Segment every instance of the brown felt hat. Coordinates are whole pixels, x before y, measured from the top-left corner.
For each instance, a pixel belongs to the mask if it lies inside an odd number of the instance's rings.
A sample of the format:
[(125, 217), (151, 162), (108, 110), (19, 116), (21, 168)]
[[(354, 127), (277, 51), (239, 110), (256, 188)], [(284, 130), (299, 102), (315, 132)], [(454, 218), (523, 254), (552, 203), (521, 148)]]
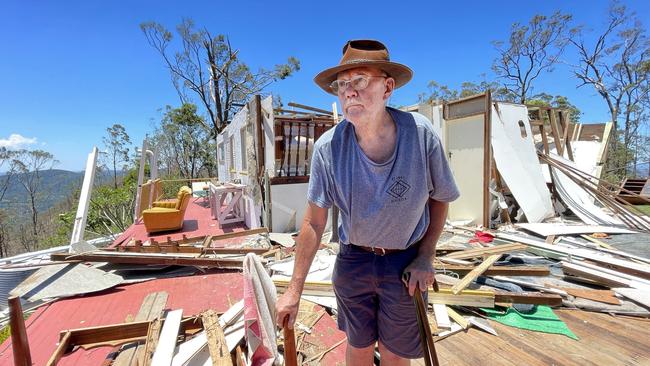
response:
[(337, 77), (338, 73), (354, 68), (367, 66), (379, 68), (395, 79), (396, 84), (395, 88), (399, 88), (411, 80), (413, 73), (411, 69), (404, 65), (390, 61), (389, 53), (385, 45), (378, 41), (374, 40), (352, 40), (347, 42), (343, 49), (343, 55), (338, 65), (320, 72), (314, 79), (315, 83), (319, 85), (323, 90), (331, 94), (338, 95), (331, 90), (330, 85)]

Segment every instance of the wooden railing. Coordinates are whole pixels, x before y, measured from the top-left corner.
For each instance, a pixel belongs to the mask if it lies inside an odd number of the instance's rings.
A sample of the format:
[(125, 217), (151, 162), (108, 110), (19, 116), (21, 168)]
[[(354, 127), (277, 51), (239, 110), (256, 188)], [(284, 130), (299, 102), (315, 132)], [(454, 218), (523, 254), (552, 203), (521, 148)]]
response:
[(298, 116), (294, 117), (284, 116), (275, 116), (274, 122), (275, 148), (275, 162), (276, 172), (275, 176), (272, 180), (272, 184), (293, 183), (301, 183), (308, 182), (314, 143), (320, 136), (335, 125), (333, 119), (322, 116)]

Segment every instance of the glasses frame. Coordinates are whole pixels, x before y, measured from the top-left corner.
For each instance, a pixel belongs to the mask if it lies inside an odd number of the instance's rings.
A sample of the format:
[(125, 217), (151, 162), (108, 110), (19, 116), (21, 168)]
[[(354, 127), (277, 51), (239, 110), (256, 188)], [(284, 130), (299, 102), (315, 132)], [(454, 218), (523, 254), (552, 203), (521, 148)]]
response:
[[(348, 80), (336, 80), (332, 81), (329, 86), (333, 92), (338, 94), (347, 91), (348, 87), (352, 87), (356, 91), (365, 90), (368, 86), (371, 78), (388, 78), (388, 75), (366, 75), (362, 74), (354, 77)], [(352, 83), (356, 80), (360, 80), (358, 79), (365, 80), (365, 86), (361, 87), (355, 87)], [(344, 87), (342, 88), (340, 87), (340, 83), (343, 83)]]

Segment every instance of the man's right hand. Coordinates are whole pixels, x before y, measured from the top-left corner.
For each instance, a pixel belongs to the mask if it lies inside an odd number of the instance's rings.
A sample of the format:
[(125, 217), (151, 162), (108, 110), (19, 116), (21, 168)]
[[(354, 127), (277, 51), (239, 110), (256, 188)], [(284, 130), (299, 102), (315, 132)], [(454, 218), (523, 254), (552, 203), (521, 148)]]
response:
[(285, 319), (288, 317), (287, 325), (289, 329), (293, 329), (294, 324), (296, 320), (299, 308), (300, 299), (300, 295), (293, 292), (288, 289), (279, 299), (276, 304), (276, 321), (279, 326), (284, 328)]

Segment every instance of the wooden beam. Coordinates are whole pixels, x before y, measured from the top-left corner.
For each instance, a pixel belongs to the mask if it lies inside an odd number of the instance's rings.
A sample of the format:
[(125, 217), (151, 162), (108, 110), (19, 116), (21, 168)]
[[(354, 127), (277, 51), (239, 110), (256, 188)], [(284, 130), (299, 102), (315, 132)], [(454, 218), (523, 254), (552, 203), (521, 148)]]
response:
[(234, 259), (227, 259), (182, 257), (170, 255), (165, 255), (149, 256), (145, 254), (141, 255), (133, 255), (111, 254), (107, 252), (98, 251), (93, 253), (74, 255), (70, 255), (66, 253), (56, 253), (51, 255), (51, 260), (56, 261), (72, 258), (79, 260), (91, 262), (105, 262), (117, 264), (134, 264), (175, 265), (194, 266), (224, 268), (242, 268), (242, 260)]
[(213, 366), (232, 366), (232, 358), (227, 346), (223, 329), (219, 324), (219, 316), (212, 310), (207, 310), (201, 314), (201, 316), (206, 333), (208, 346), (212, 363)]
[(490, 228), (490, 207), (491, 195), (489, 191), (491, 179), (491, 163), (492, 159), (491, 136), (491, 120), (492, 98), (489, 88), (484, 97), (485, 98), (484, 117), (484, 127), (483, 131), (484, 133), (483, 177), (483, 219), (482, 225), (486, 228)]
[[(167, 292), (156, 292), (147, 294), (144, 299), (137, 314), (133, 320), (137, 322), (142, 321), (151, 321), (159, 317), (164, 309), (165, 308), (168, 296)], [(129, 366), (139, 359), (139, 354), (144, 352), (144, 345), (138, 345), (128, 345), (124, 346), (111, 366)]]
[[(489, 276), (494, 275), (517, 276), (546, 276), (550, 275), (550, 269), (546, 266), (490, 266), (483, 274)], [(435, 269), (439, 271), (448, 271), (463, 274), (467, 273), (473, 270), (476, 266), (468, 266), (438, 263), (434, 263)]]
[(288, 102), (288, 106), (308, 110), (314, 112), (320, 113), (326, 115), (331, 115), (331, 112), (326, 110), (308, 106), (292, 102)]
[(494, 292), (490, 291), (472, 290), (465, 290), (461, 293), (457, 295), (453, 294), (449, 288), (440, 288), (439, 291), (435, 292), (431, 290), (428, 293), (428, 302), (431, 304), (439, 304), (454, 305), (474, 307), (482, 307), (493, 308), (495, 300)]
[(31, 366), (32, 362), (30, 350), (21, 303), (19, 296), (12, 296), (8, 298), (9, 312), (9, 323), (14, 363), (15, 366)]
[(448, 254), (444, 256), (445, 258), (462, 259), (471, 259), (473, 258), (490, 256), (496, 254), (500, 254), (507, 253), (515, 251), (519, 251), (527, 249), (527, 245), (519, 243), (513, 243), (511, 244), (505, 244), (497, 245), (490, 247), (479, 248), (464, 250)]
[(495, 291), (495, 303), (527, 304), (558, 306), (562, 305), (562, 297), (554, 294), (546, 294), (535, 292), (512, 293), (503, 291)]
[(464, 329), (468, 329), (470, 325), (469, 321), (463, 316), (458, 313), (452, 308), (448, 306), (447, 305), (447, 310), (448, 316), (461, 326)]
[(64, 355), (70, 344), (71, 333), (68, 331), (63, 334), (58, 343), (57, 347), (46, 364), (46, 366), (52, 366), (56, 365), (63, 355)]
[(479, 276), (482, 274), (493, 264), (501, 257), (501, 254), (493, 254), (485, 260), (478, 266), (466, 275), (465, 275), (461, 281), (452, 287), (452, 292), (456, 295), (462, 291), (472, 282)]
[(145, 343), (144, 347), (144, 351), (140, 354), (138, 356), (139, 365), (146, 366), (150, 366), (152, 357), (157, 345), (160, 333), (162, 326), (162, 321), (160, 317), (156, 319), (152, 320), (148, 329)]

